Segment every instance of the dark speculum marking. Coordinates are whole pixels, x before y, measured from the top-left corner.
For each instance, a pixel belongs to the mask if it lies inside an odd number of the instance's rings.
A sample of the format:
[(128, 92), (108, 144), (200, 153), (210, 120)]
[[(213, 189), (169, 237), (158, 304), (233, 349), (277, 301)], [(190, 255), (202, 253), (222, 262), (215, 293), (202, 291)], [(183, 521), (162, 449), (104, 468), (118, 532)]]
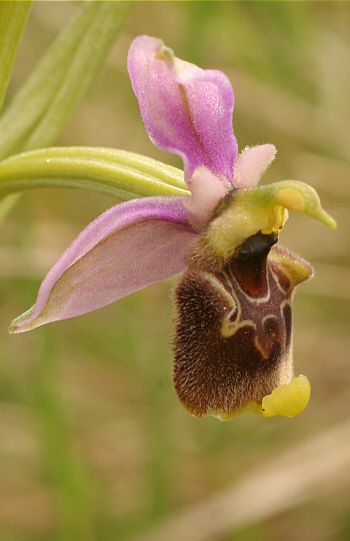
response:
[(290, 381), (292, 377), (292, 363), (290, 351), (292, 327), (292, 317), (291, 304), (293, 289), (290, 284), (286, 287), (288, 279), (284, 272), (279, 273), (276, 262), (270, 263), (268, 256), (271, 247), (277, 240), (275, 235), (264, 235), (260, 232), (247, 240), (229, 263), (219, 271), (211, 272), (195, 264), (184, 274), (175, 291), (176, 325), (173, 343), (174, 355), (174, 385), (180, 400), (193, 415), (201, 417), (207, 414), (222, 412), (231, 415), (251, 401), (261, 402), (264, 396), (271, 393), (275, 387)]
[(249, 295), (256, 298), (265, 296), (267, 289), (267, 266), (266, 261), (271, 247), (277, 242), (278, 238), (276, 234), (264, 235), (260, 232), (255, 235), (249, 237), (239, 249), (235, 257), (226, 265), (228, 274), (234, 277), (238, 282), (244, 291)]

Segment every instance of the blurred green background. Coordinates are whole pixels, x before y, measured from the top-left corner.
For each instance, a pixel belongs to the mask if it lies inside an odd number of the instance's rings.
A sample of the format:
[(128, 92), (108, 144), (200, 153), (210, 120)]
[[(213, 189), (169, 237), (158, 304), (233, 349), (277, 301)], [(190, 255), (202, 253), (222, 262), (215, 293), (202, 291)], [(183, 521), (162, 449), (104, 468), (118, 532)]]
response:
[[(312, 383), (311, 402), (303, 414), (293, 419), (280, 418), (264, 419), (248, 414), (224, 424), (210, 417), (201, 421), (192, 418), (179, 404), (172, 386), (170, 339), (172, 328), (170, 293), (176, 278), (160, 283), (89, 315), (45, 326), (25, 335), (9, 336), (6, 331), (11, 320), (33, 304), (42, 278), (83, 227), (116, 201), (102, 196), (73, 190), (43, 189), (25, 193), (2, 227), (0, 246), (0, 541), (59, 540), (241, 541), (346, 540), (350, 538), (350, 370), (349, 362), (350, 240), (350, 3), (343, 2), (142, 2), (138, 4), (100, 73), (57, 144), (116, 147), (141, 153), (181, 167), (180, 160), (157, 150), (148, 140), (126, 70), (126, 54), (134, 36), (145, 33), (161, 37), (177, 56), (207, 68), (220, 69), (230, 77), (235, 93), (234, 131), (240, 147), (271, 142), (279, 149), (277, 159), (264, 178), (265, 183), (289, 178), (305, 181), (318, 189), (324, 208), (339, 222), (336, 232), (299, 214), (291, 216), (280, 241), (313, 263), (317, 271), (314, 280), (298, 289), (294, 305), (294, 354), (296, 374), (305, 373)], [(34, 2), (17, 58), (8, 98), (19, 88), (61, 28), (79, 8), (78, 2)]]

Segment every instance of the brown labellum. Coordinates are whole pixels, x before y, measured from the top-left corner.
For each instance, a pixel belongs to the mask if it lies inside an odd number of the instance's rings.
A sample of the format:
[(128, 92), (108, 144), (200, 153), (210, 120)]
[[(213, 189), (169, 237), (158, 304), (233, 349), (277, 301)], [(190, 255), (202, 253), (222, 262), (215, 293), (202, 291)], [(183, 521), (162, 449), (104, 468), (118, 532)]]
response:
[(293, 376), (291, 339), (292, 335), (292, 299), (294, 287), (311, 276), (312, 270), (306, 262), (286, 249), (274, 246), (277, 241), (277, 234), (264, 235), (260, 232), (246, 240), (242, 246), (236, 250), (229, 261), (222, 264), (213, 261), (211, 271), (200, 242), (188, 258), (189, 267), (175, 290), (176, 325), (173, 343), (174, 355), (174, 385), (179, 398), (188, 411), (198, 418), (209, 414), (231, 416), (250, 401), (259, 402), (276, 387), (290, 382)]

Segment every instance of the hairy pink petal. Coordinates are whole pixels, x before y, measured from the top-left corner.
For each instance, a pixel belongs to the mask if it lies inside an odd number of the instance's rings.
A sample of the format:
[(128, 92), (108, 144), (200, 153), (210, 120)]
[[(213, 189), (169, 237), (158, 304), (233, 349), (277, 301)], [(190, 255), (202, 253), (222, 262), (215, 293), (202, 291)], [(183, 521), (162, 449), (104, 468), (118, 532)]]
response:
[(173, 57), (172, 52), (164, 46), (162, 40), (146, 36), (140, 36), (132, 42), (128, 57), (128, 68), (132, 85), (140, 106), (141, 113), (148, 133), (153, 143), (164, 151), (177, 154), (183, 159), (184, 165), (185, 181), (188, 182), (196, 168), (205, 165), (219, 180), (233, 182), (233, 165), (238, 153), (237, 143), (232, 130), (232, 121), (234, 97), (231, 85), (227, 77), (221, 71), (205, 70)]
[(26, 317), (20, 316), (10, 328), (11, 332), (19, 332), (26, 331), (52, 321), (66, 319), (92, 311), (176, 273), (183, 271), (185, 267), (183, 256), (197, 235), (188, 222), (188, 216), (184, 204), (185, 197), (163, 197), (159, 196), (133, 200), (114, 206), (91, 223), (77, 238), (52, 268), (41, 285), (33, 312)]
[(276, 152), (274, 145), (268, 144), (261, 145), (247, 148), (241, 153), (236, 162), (234, 168), (234, 179), (233, 183), (236, 188), (247, 188), (256, 186), (262, 175), (274, 159)]
[(192, 196), (192, 197), (185, 201), (185, 206), (189, 212), (191, 223), (196, 227), (201, 227), (205, 225), (211, 217), (215, 209), (221, 200), (226, 194), (229, 189), (232, 189), (232, 185), (227, 183), (223, 183), (206, 168), (201, 166), (196, 169), (188, 183)]

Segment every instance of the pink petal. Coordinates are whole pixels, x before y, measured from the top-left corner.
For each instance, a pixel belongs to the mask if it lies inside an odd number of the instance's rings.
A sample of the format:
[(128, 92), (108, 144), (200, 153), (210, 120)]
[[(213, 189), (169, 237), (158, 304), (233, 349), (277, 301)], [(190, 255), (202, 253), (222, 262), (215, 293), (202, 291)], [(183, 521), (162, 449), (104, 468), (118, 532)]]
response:
[(233, 166), (238, 152), (237, 143), (232, 130), (232, 121), (234, 97), (230, 81), (221, 71), (203, 70), (194, 65), (175, 58), (171, 50), (165, 47), (162, 40), (146, 36), (140, 36), (132, 42), (128, 57), (128, 68), (132, 85), (140, 106), (141, 113), (148, 133), (153, 143), (162, 150), (177, 154), (183, 159), (184, 164), (185, 182), (189, 180), (197, 167), (206, 166), (217, 178), (231, 183), (233, 179)]
[(269, 144), (265, 144), (245, 149), (242, 153), (241, 153), (236, 162), (234, 168), (234, 179), (233, 183), (236, 188), (247, 188), (256, 186), (262, 175), (274, 159), (276, 152), (274, 145)]
[(232, 185), (222, 182), (215, 176), (204, 166), (199, 166), (194, 172), (188, 183), (189, 188), (192, 194), (192, 197), (187, 199), (184, 204), (187, 209), (188, 210), (191, 222), (195, 227), (203, 227), (212, 216), (215, 209), (219, 203), (226, 194), (229, 189), (232, 189)]
[(188, 222), (188, 215), (183, 202), (188, 198), (179, 196), (167, 197), (158, 196), (133, 200), (116, 205), (100, 216), (82, 232), (52, 268), (41, 285), (34, 309), (16, 319), (10, 328), (10, 332), (23, 332), (52, 321), (60, 320), (80, 315), (92, 311), (165, 278), (184, 270), (185, 266), (183, 256), (197, 235)]

